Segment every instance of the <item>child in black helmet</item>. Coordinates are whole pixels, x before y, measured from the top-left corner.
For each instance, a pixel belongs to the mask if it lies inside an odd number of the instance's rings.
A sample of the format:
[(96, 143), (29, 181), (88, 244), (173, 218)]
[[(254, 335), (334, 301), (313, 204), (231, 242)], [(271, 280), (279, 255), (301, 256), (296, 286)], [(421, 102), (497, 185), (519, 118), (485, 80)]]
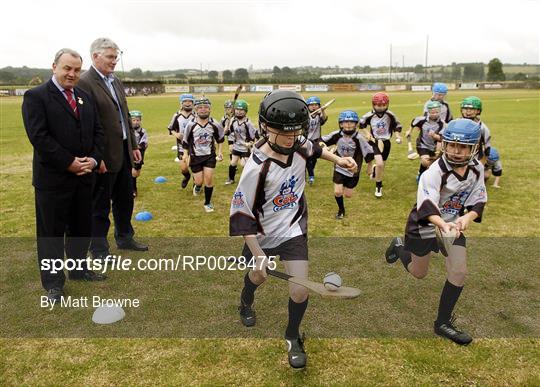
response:
[[(307, 225), (307, 207), (304, 192), (306, 183), (305, 172), (307, 158), (313, 156), (322, 158), (333, 162), (344, 168), (355, 170), (357, 166), (355, 161), (350, 157), (340, 157), (323, 149), (317, 144), (306, 139), (306, 133), (309, 123), (309, 110), (303, 98), (297, 93), (281, 90), (277, 90), (266, 95), (260, 105), (259, 118), (263, 138), (255, 146), (245, 166), (231, 203), (230, 236), (244, 236), (245, 244), (242, 255), (251, 260), (251, 270), (245, 275), (239, 310), (242, 323), (246, 326), (255, 326), (255, 313), (252, 308), (256, 288), (266, 280), (266, 267), (274, 267), (275, 263), (267, 257), (279, 255), (287, 273), (294, 276), (308, 278)], [(307, 288), (289, 283), (289, 299), (288, 303), (289, 317), (285, 336), (288, 346), (289, 363), (294, 368), (303, 368), (306, 363), (306, 356), (299, 332), (299, 327), (308, 304)]]

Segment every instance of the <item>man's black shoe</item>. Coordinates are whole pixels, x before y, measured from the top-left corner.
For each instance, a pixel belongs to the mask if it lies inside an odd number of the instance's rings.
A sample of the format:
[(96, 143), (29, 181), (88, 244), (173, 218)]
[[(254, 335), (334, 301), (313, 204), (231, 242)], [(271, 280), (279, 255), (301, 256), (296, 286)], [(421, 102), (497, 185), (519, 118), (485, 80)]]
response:
[(47, 293), (48, 299), (51, 301), (60, 302), (64, 294), (63, 290), (60, 288), (52, 288), (47, 291)]
[(460, 345), (467, 345), (472, 342), (472, 338), (467, 332), (461, 331), (454, 326), (453, 323), (455, 319), (452, 317), (451, 321), (444, 323), (438, 323), (436, 320), (434, 323), (434, 332), (438, 335), (449, 339)]
[(81, 275), (83, 276), (72, 276), (70, 273), (69, 278), (70, 280), (83, 281), (95, 282), (96, 281), (103, 281), (108, 278), (105, 274), (99, 273), (89, 270), (88, 270)]
[(251, 305), (244, 305), (242, 302), (239, 308), (239, 312), (242, 324), (247, 327), (251, 327), (255, 325), (256, 321), (256, 316), (255, 312), (251, 307)]
[(123, 250), (144, 251), (148, 251), (148, 245), (143, 244), (138, 242), (133, 239), (120, 243), (118, 241), (117, 244), (118, 249)]

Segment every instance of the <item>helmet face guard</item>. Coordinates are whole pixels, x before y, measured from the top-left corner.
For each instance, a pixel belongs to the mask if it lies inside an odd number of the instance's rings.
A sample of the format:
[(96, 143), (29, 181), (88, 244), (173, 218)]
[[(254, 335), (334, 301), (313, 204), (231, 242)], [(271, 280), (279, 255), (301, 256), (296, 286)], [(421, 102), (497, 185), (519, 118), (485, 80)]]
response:
[[(474, 158), (478, 152), (478, 144), (471, 145), (471, 144), (459, 142), (460, 141), (449, 141), (443, 140), (442, 148), (443, 156), (448, 163), (450, 165), (454, 167), (464, 166), (469, 164)], [(468, 157), (464, 157), (461, 161), (451, 156), (456, 154), (453, 154), (448, 151), (448, 145), (449, 143), (466, 145), (470, 147), (470, 153)]]
[[(293, 92), (281, 90), (277, 90), (267, 94), (260, 105), (259, 112), (259, 125), (261, 128), (264, 136), (271, 149), (278, 153), (288, 155), (298, 150), (307, 140), (306, 134), (309, 124), (309, 110), (307, 105), (303, 99), (299, 94)], [(268, 128), (274, 129), (276, 136), (280, 136), (280, 131), (283, 135), (293, 132), (301, 131), (299, 135), (295, 138), (294, 144), (290, 148), (281, 146), (275, 142), (271, 141)]]
[[(270, 141), (270, 133), (267, 127), (263, 130), (263, 135), (271, 149), (276, 152), (285, 155), (289, 155), (295, 152), (301, 148), (305, 144), (306, 140), (307, 142), (306, 131), (302, 129), (302, 133), (296, 136), (294, 143), (291, 147), (285, 147), (280, 145), (276, 142)], [(285, 131), (278, 131), (278, 133), (274, 133), (276, 136), (276, 141), (279, 135), (285, 135), (288, 133)]]
[[(338, 121), (339, 127), (342, 131), (344, 133), (348, 135), (353, 135), (356, 131), (359, 120), (359, 116), (358, 115), (355, 111), (349, 110), (345, 110), (340, 113), (338, 117)], [(343, 122), (352, 122), (356, 125), (354, 125), (354, 129), (351, 129), (347, 130), (343, 129)]]
[[(469, 119), (458, 119), (450, 122), (448, 126), (444, 131), (442, 135), (442, 147), (444, 159), (452, 166), (465, 166), (476, 156), (478, 149), (481, 132), (480, 125)], [(455, 153), (450, 153), (448, 147), (449, 144), (458, 144), (467, 146), (471, 149), (469, 155), (461, 158), (457, 159)]]

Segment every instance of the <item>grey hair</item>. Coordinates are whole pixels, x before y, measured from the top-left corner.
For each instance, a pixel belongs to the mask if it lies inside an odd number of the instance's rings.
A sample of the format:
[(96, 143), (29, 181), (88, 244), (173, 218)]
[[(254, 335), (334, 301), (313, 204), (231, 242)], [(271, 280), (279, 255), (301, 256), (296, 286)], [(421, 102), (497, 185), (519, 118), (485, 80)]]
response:
[(117, 44), (109, 38), (101, 37), (92, 42), (90, 49), (90, 54), (92, 57), (94, 53), (102, 53), (104, 50), (109, 49), (113, 49), (117, 51), (121, 51), (120, 50)]
[(54, 60), (54, 64), (58, 64), (58, 62), (60, 58), (63, 54), (68, 54), (76, 58), (78, 58), (81, 60), (81, 64), (83, 60), (80, 54), (76, 51), (72, 49), (68, 48), (61, 48), (55, 55)]

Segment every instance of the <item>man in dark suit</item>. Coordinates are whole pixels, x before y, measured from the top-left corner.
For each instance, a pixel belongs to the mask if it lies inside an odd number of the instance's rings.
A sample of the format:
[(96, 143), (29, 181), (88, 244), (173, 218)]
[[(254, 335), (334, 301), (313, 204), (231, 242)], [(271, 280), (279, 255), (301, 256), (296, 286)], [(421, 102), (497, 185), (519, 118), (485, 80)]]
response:
[(77, 263), (74, 270), (69, 270), (69, 278), (75, 280), (99, 281), (106, 279), (104, 275), (88, 270), (85, 259), (91, 237), (92, 190), (95, 177), (94, 171), (102, 160), (103, 146), (103, 131), (97, 115), (96, 106), (92, 98), (77, 86), (80, 77), (82, 58), (76, 51), (69, 49), (62, 49), (56, 55), (52, 66), (53, 76), (48, 82), (26, 92), (23, 99), (22, 112), (25, 129), (34, 149), (33, 160), (33, 184), (35, 192), (37, 247), (42, 286), (47, 290), (49, 299), (59, 301), (62, 296), (65, 279), (64, 271), (52, 269), (52, 258), (63, 264), (64, 250), (68, 259)]
[(110, 225), (109, 214), (111, 210), (111, 199), (115, 228), (114, 235), (118, 248), (141, 251), (147, 251), (149, 247), (134, 240), (134, 232), (131, 222), (133, 210), (133, 192), (131, 171), (134, 163), (141, 160), (141, 155), (135, 140), (135, 135), (132, 127), (123, 84), (113, 74), (118, 58), (119, 48), (114, 42), (107, 38), (97, 38), (91, 46), (92, 67), (81, 76), (80, 86), (90, 94), (96, 102), (99, 116), (104, 129), (105, 143), (103, 159), (100, 164), (93, 194), (92, 240), (90, 250), (95, 259), (103, 258), (110, 254), (110, 249), (107, 237)]

